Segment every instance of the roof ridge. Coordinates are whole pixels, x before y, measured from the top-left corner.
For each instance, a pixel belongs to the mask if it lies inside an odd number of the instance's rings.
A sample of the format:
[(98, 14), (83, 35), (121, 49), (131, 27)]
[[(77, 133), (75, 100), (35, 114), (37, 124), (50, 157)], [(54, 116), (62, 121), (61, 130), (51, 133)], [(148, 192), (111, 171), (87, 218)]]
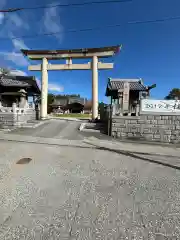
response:
[(127, 82), (125, 81), (132, 82), (138, 82), (142, 80), (140, 78), (134, 79), (126, 79), (122, 78), (124, 79), (117, 78), (113, 78), (115, 79), (110, 79), (110, 81), (114, 81)]

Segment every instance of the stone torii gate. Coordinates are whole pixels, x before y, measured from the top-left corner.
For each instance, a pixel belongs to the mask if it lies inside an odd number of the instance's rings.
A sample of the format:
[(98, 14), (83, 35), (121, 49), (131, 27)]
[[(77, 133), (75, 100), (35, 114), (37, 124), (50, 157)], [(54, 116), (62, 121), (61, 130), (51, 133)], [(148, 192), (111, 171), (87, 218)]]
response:
[[(96, 119), (98, 116), (98, 70), (109, 69), (113, 69), (113, 63), (103, 63), (97, 60), (98, 58), (102, 58), (114, 56), (113, 55), (120, 50), (120, 46), (111, 46), (113, 47), (93, 48), (82, 49), (64, 50), (26, 50), (22, 49), (21, 52), (31, 60), (41, 60), (43, 64), (31, 65), (28, 68), (28, 70), (33, 71), (41, 71), (42, 75), (41, 88), (41, 119), (45, 119), (47, 116), (47, 106), (48, 84), (48, 71), (53, 70), (92, 70), (92, 120)], [(93, 60), (87, 63), (81, 64), (73, 64), (71, 59), (85, 59), (89, 58)], [(60, 59), (65, 59), (67, 63), (63, 64), (52, 64), (48, 63), (48, 60), (58, 60)]]

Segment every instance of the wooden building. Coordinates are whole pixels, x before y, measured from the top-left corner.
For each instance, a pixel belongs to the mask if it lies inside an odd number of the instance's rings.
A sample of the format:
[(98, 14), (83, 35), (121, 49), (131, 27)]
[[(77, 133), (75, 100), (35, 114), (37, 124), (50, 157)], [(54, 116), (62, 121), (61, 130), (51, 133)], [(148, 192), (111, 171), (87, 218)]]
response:
[(67, 112), (70, 113), (79, 113), (83, 112), (84, 108), (84, 107), (86, 104), (87, 100), (86, 98), (82, 98), (78, 96), (76, 97), (64, 97), (64, 96), (61, 98), (55, 98), (54, 102), (51, 105), (52, 112), (63, 113)]

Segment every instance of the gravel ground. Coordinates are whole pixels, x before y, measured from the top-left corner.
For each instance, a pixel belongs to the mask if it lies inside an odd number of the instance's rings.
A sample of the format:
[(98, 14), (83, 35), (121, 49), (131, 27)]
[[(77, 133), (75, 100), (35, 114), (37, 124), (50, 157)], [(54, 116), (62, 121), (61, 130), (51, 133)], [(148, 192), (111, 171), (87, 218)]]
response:
[[(176, 169), (158, 164), (148, 162), (138, 158), (103, 150), (66, 146), (68, 147), (55, 146), (51, 146), (44, 144), (23, 143), (0, 141), (0, 162), (1, 166), (0, 179), (0, 239), (10, 240), (21, 239), (35, 239), (39, 240), (46, 239), (50, 240), (57, 239), (67, 240), (68, 239), (75, 239), (79, 240), (86, 239), (116, 240), (125, 239), (147, 239), (151, 240), (172, 239), (180, 239), (180, 172)], [(30, 163), (23, 165), (17, 165), (16, 162), (23, 157), (33, 158)], [(152, 159), (167, 158), (167, 156), (152, 155)]]

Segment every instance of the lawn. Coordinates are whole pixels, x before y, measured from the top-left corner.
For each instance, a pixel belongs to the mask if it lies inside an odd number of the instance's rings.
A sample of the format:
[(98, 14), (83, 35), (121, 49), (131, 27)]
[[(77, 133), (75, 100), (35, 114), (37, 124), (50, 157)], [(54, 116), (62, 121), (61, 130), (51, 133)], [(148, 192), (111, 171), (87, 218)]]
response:
[(71, 113), (69, 114), (53, 114), (53, 116), (61, 118), (67, 118), (65, 117), (70, 118), (91, 118), (91, 114), (81, 114), (75, 113)]

